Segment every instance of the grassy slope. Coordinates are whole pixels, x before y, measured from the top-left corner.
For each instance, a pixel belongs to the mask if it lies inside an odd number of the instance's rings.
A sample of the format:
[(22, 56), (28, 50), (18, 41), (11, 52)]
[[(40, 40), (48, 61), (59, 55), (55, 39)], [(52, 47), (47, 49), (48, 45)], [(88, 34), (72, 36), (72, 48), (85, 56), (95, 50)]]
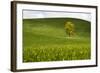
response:
[[(67, 60), (75, 60), (86, 59), (90, 59), (90, 22), (78, 19), (68, 18), (48, 18), (44, 19), (24, 19), (23, 22), (23, 52), (24, 50), (23, 55), (24, 62), (33, 62), (46, 61), (50, 61)], [(75, 33), (76, 35), (70, 38), (66, 35), (64, 28), (64, 25), (66, 21), (70, 21), (74, 23), (75, 25)]]

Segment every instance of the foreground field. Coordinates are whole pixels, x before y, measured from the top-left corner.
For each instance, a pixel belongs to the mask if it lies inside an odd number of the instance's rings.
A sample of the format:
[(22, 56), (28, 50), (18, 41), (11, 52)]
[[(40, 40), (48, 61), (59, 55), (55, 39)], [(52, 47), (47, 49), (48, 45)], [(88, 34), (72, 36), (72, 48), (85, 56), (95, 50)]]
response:
[[(90, 59), (91, 57), (91, 49), (90, 44), (91, 46), (90, 41), (91, 43), (90, 38), (91, 40), (90, 35), (90, 22), (78, 19), (68, 18), (49, 18), (45, 19), (24, 19), (23, 22), (23, 62), (38, 62), (49, 61), (53, 61), (70, 60), (79, 60)], [(64, 28), (64, 25), (66, 21), (70, 21), (74, 23), (75, 25), (75, 35), (72, 37), (68, 37), (68, 34), (67, 36)]]

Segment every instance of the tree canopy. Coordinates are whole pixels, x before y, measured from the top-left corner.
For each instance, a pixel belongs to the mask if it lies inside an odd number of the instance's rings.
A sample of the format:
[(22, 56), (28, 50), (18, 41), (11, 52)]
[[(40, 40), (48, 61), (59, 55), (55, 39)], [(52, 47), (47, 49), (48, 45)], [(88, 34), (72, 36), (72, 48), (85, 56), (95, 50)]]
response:
[(72, 21), (68, 21), (66, 22), (64, 27), (65, 27), (66, 34), (70, 37), (70, 36), (74, 35), (74, 29), (75, 31), (74, 23), (70, 22)]

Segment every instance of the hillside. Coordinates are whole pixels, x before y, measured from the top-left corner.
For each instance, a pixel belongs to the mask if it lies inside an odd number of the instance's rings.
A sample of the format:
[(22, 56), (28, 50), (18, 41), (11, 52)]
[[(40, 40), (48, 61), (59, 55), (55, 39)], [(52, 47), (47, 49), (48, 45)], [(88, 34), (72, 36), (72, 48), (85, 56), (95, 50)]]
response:
[[(90, 37), (91, 27), (90, 22), (84, 20), (72, 18), (43, 18), (41, 19), (23, 19), (23, 47), (24, 51), (23, 53), (24, 57), (23, 55), (24, 62), (28, 62), (41, 61), (47, 61), (51, 60), (49, 61), (61, 60), (73, 60), (80, 59), (78, 60), (83, 59), (89, 59), (90, 57)], [(64, 26), (64, 25), (66, 21), (70, 21), (74, 23), (75, 27), (75, 35), (70, 38), (68, 36), (65, 31)], [(65, 59), (63, 57), (61, 58), (57, 58), (53, 52), (55, 51), (59, 51), (55, 54), (59, 56), (59, 54), (62, 49), (62, 55), (65, 55)], [(37, 56), (41, 59), (37, 59), (37, 58), (38, 57), (34, 56), (34, 55), (33, 51), (34, 52), (35, 50), (35, 54), (36, 54), (40, 53), (41, 54)], [(52, 56), (47, 58), (45, 55), (46, 55), (48, 54), (51, 55), (52, 53)], [(76, 53), (74, 58), (73, 55), (73, 54), (74, 52), (77, 53), (77, 54)], [(54, 50), (50, 52), (50, 53), (48, 52), (52, 49), (51, 48)], [(31, 52), (30, 55), (26, 52)], [(68, 54), (64, 54), (68, 52), (69, 52), (71, 53)], [(68, 59), (67, 56), (67, 55), (69, 55)], [(77, 56), (77, 55), (78, 53), (79, 56)], [(46, 57), (47, 59), (43, 58)], [(82, 54), (80, 52), (81, 50)], [(80, 55), (81, 55), (82, 55), (81, 58)], [(60, 51), (57, 50), (59, 49)], [(55, 58), (52, 57), (54, 56)], [(82, 50), (83, 48), (83, 52)], [(44, 56), (44, 52), (45, 54)]]

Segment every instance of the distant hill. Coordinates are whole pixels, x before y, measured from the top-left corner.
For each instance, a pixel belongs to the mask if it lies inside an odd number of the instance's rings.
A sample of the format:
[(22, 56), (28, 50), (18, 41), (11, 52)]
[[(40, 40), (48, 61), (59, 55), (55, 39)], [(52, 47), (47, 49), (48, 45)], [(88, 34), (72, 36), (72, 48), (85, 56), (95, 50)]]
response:
[[(91, 30), (91, 23), (88, 21), (80, 19), (74, 18), (42, 18), (38, 19), (23, 19), (23, 22), (26, 27), (27, 27), (27, 23), (28, 24), (30, 24), (28, 26), (32, 27), (37, 27), (37, 28), (41, 26), (42, 27), (46, 26), (45, 27), (47, 26), (48, 28), (48, 26), (54, 28), (64, 29), (64, 26), (65, 22), (70, 21), (74, 23), (75, 25), (75, 31), (78, 35), (82, 34), (82, 36), (89, 35), (91, 34), (89, 34)], [(83, 33), (84, 33), (84, 34), (83, 35)]]

